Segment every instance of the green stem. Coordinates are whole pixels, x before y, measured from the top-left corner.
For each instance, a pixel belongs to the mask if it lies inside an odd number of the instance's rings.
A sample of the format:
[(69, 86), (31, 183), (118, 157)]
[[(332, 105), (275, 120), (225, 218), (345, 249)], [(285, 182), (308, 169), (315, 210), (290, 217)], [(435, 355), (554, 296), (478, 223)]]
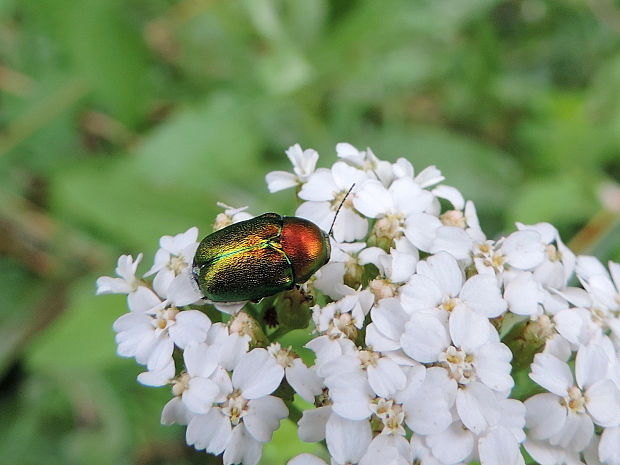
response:
[(301, 419), (303, 412), (292, 402), (286, 402), (286, 404), (289, 410), (289, 414), (288, 419), (295, 423), (296, 423)]

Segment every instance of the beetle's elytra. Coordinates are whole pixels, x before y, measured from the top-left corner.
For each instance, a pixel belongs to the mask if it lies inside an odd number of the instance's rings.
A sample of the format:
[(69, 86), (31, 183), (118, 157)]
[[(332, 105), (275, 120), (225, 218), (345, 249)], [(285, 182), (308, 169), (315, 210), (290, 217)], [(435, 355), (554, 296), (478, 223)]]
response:
[(313, 223), (305, 219), (296, 217), (283, 217), (275, 213), (266, 213), (260, 216), (230, 225), (207, 236), (201, 241), (194, 257), (193, 272), (200, 288), (206, 298), (215, 302), (234, 302), (248, 300), (256, 300), (291, 288), (306, 281), (320, 268), (329, 261), (331, 251), (328, 235)]

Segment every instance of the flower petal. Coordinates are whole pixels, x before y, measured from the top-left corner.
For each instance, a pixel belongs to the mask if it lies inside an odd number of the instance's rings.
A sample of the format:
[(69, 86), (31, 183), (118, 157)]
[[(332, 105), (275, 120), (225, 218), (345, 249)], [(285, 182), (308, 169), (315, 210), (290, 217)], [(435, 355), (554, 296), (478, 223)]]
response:
[(548, 393), (537, 394), (531, 397), (524, 402), (526, 409), (526, 422), (529, 433), (534, 439), (546, 439), (558, 433), (563, 427), (565, 423), (567, 415), (567, 409), (560, 404), (560, 398), (554, 394)]
[(223, 457), (223, 465), (241, 464), (248, 465), (257, 465), (262, 455), (262, 443), (255, 440), (247, 430), (243, 423), (239, 423), (232, 431), (230, 439), (226, 446)]
[(317, 376), (315, 370), (306, 366), (301, 359), (297, 358), (293, 362), (292, 366), (288, 367), (285, 371), (287, 381), (292, 388), (305, 400), (308, 402), (314, 402), (314, 397), (321, 393), (323, 384), (322, 379)]
[(369, 422), (365, 420), (359, 421), (355, 421), (342, 418), (336, 414), (332, 414), (326, 425), (326, 438), (327, 446), (331, 456), (339, 463), (357, 463), (365, 453), (372, 438), (372, 434)]
[(178, 313), (175, 318), (176, 324), (169, 328), (169, 334), (177, 346), (183, 349), (190, 343), (200, 343), (205, 341), (207, 336), (207, 332), (211, 326), (211, 321), (205, 314), (197, 310), (186, 310)]
[(562, 397), (566, 395), (567, 391), (573, 384), (573, 377), (568, 365), (551, 354), (539, 353), (534, 357), (534, 362), (531, 366), (531, 372), (529, 375), (532, 380), (549, 391), (557, 395)]
[(257, 348), (241, 356), (238, 363), (235, 367), (233, 372), (232, 379), (233, 385), (240, 390), (246, 399), (254, 399), (271, 394), (279, 385), (284, 375), (284, 370), (266, 350), (261, 348)]
[(221, 454), (228, 445), (231, 434), (231, 424), (229, 418), (223, 414), (219, 409), (215, 408), (203, 415), (194, 415), (189, 422), (186, 432), (186, 441), (188, 445), (193, 445), (197, 450), (206, 449), (207, 452), (216, 455)]
[(405, 326), (405, 333), (401, 336), (400, 340), (403, 350), (414, 359), (422, 363), (427, 363), (436, 362), (439, 357), (439, 353), (449, 345), (449, 336), (444, 326), (435, 316), (424, 313), (414, 313)]
[(301, 418), (298, 423), (298, 434), (301, 440), (305, 442), (317, 442), (325, 439), (325, 433), (326, 423), (332, 414), (332, 410), (331, 406), (325, 406), (310, 410), (305, 410)]
[(613, 381), (609, 379), (604, 379), (590, 386), (585, 393), (586, 400), (586, 408), (598, 425), (605, 427), (612, 427), (620, 425), (620, 391)]
[(261, 398), (250, 400), (247, 406), (247, 410), (243, 418), (244, 423), (249, 433), (257, 440), (264, 443), (271, 441), (273, 432), (279, 428), (280, 421), (288, 416), (288, 410), (283, 401), (279, 398), (271, 396), (267, 396)]
[(219, 392), (219, 386), (210, 379), (197, 377), (190, 379), (188, 389), (185, 390), (182, 395), (182, 399), (188, 409), (197, 414), (206, 414), (211, 408)]

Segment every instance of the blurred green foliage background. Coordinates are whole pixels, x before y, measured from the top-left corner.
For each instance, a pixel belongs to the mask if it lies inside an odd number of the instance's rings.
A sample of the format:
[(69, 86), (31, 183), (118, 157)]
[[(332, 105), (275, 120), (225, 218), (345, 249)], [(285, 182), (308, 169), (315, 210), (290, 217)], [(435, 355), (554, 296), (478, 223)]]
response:
[[(295, 142), (319, 150), (321, 167), (334, 162), (336, 142), (347, 141), (389, 160), (405, 155), (418, 170), (433, 163), (477, 206), (483, 228), (490, 237), (514, 228), (514, 222), (551, 221), (578, 251), (619, 260), (618, 194), (608, 195), (602, 208), (599, 187), (620, 179), (620, 3), (614, 0), (380, 0), (181, 0), (0, 0), (0, 462), (18, 464), (155, 464), (218, 463), (184, 445), (183, 428), (159, 425), (160, 409), (170, 396), (169, 388), (149, 389), (135, 383), (140, 366), (116, 356), (111, 323), (127, 309), (124, 296), (94, 297), (96, 276), (112, 274), (118, 254), (145, 252), (145, 272), (161, 235), (181, 232), (195, 224), (208, 234), (220, 200), (234, 206), (249, 205), (251, 212), (294, 213), (295, 199), (292, 191), (268, 195), (263, 175), (274, 169), (290, 169), (284, 151)], [(293, 424), (284, 422), (273, 443), (266, 447), (262, 464), (281, 464), (301, 450), (314, 451), (316, 446), (300, 447)]]

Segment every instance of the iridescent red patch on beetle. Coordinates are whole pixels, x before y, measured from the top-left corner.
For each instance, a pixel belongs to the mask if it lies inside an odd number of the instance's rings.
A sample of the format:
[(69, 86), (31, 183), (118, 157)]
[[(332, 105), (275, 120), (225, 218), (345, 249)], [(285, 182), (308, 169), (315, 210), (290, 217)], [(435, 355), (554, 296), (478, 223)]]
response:
[(325, 244), (326, 239), (323, 232), (314, 224), (304, 219), (295, 217), (284, 217), (283, 227), (281, 233), (281, 246), (291, 263), (296, 282), (300, 283), (304, 282), (322, 266), (329, 260), (329, 256), (328, 249)]

